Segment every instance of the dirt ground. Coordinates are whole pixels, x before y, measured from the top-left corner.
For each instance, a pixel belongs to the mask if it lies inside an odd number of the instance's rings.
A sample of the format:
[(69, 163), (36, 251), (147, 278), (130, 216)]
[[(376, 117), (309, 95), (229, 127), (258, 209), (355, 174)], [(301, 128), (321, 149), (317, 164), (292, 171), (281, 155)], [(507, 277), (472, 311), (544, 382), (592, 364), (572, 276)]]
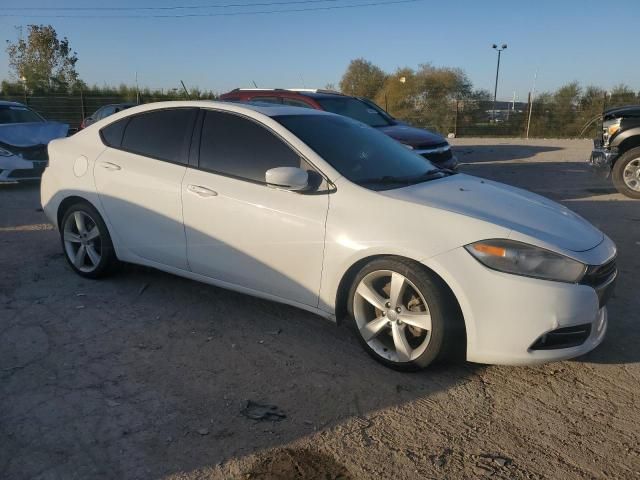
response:
[[(583, 215), (613, 238), (619, 248), (620, 275), (617, 293), (610, 303), (610, 330), (604, 343), (591, 354), (575, 360), (526, 369), (468, 364), (438, 366), (417, 374), (400, 374), (378, 365), (363, 352), (351, 330), (298, 310), (134, 266), (105, 281), (88, 281), (73, 274), (63, 259), (58, 238), (39, 209), (38, 185), (0, 186), (0, 479), (170, 478), (174, 479), (245, 478), (373, 479), (476, 478), (640, 478), (640, 201), (630, 201), (614, 192), (608, 181), (592, 177), (583, 161), (591, 149), (588, 141), (531, 141), (459, 139), (453, 141), (464, 171), (529, 189), (561, 202)], [(267, 422), (248, 418), (247, 401), (276, 406)]]

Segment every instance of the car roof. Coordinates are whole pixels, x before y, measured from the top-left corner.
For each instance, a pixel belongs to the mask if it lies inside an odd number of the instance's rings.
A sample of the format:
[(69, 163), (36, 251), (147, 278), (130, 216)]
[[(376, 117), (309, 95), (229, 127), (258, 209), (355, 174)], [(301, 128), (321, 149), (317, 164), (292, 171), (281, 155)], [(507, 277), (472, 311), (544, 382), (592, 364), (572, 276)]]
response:
[(113, 107), (122, 106), (134, 106), (138, 105), (137, 103), (133, 102), (124, 102), (120, 103), (116, 103), (104, 105), (104, 106), (100, 108), (106, 107), (115, 106)]
[(336, 91), (324, 89), (291, 88), (289, 89), (279, 88), (237, 88), (223, 95), (224, 96), (232, 96), (235, 94), (266, 94), (276, 96), (296, 96), (298, 95), (313, 98), (326, 98), (345, 97), (349, 98), (349, 96)]
[(221, 110), (239, 113), (246, 112), (256, 112), (269, 117), (273, 117), (285, 115), (335, 115), (328, 112), (308, 108), (288, 106), (275, 104), (262, 104), (260, 105), (247, 103), (204, 100), (188, 100), (184, 101), (172, 101), (154, 102), (136, 106), (121, 112), (122, 116), (128, 116), (136, 113), (140, 113), (157, 109), (170, 108), (190, 107)]

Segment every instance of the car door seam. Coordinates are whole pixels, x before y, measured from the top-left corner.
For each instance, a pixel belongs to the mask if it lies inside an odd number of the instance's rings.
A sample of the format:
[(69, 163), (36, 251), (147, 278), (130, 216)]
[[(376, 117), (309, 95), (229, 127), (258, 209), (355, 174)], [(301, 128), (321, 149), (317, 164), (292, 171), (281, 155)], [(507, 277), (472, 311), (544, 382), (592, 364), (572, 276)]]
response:
[(320, 279), (318, 287), (316, 308), (320, 308), (320, 301), (324, 276), (324, 270), (326, 250), (326, 240), (328, 219), (331, 197), (328, 193), (326, 196), (327, 200), (325, 216), (324, 223), (323, 234), (322, 243), (323, 241), (322, 250), (322, 258), (320, 272)]

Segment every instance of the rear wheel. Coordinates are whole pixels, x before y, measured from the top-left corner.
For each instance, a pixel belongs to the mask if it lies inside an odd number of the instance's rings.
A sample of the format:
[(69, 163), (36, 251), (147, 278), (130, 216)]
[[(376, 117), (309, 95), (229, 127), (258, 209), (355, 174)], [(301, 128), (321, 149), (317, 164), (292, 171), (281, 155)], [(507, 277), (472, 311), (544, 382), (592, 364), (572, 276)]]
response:
[(368, 353), (379, 362), (397, 370), (418, 370), (424, 368), (437, 359), (459, 351), (464, 345), (464, 336), (459, 327), (463, 325), (457, 304), (443, 282), (417, 263), (397, 258), (375, 259), (365, 266), (356, 277), (350, 292), (348, 309), (357, 330), (359, 339)]
[(62, 244), (66, 259), (74, 271), (83, 277), (92, 278), (100, 278), (111, 272), (116, 265), (117, 261), (109, 233), (105, 224), (100, 215), (94, 207), (85, 202), (80, 202), (70, 206), (66, 211), (62, 219), (60, 232)]
[(615, 162), (612, 173), (612, 177), (614, 185), (619, 192), (628, 197), (636, 199), (640, 199), (640, 147), (629, 150), (622, 155)]

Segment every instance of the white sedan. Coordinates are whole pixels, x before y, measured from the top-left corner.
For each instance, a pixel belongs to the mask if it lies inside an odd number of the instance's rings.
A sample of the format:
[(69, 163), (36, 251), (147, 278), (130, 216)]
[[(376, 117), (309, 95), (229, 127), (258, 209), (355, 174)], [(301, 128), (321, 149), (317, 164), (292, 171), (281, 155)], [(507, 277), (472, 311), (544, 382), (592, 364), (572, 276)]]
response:
[(84, 277), (101, 278), (120, 262), (133, 262), (226, 288), (300, 307), (333, 320), (349, 319), (367, 352), (380, 362), (397, 369), (421, 369), (437, 359), (460, 355), (473, 362), (520, 365), (570, 358), (590, 351), (604, 339), (607, 323), (606, 304), (617, 276), (615, 244), (604, 234), (566, 208), (537, 195), (491, 181), (439, 169), (385, 135), (352, 119), (310, 109), (190, 101), (159, 103), (135, 107), (106, 118), (70, 138), (55, 140), (48, 145), (50, 162), (42, 179), (41, 195), (43, 210), (60, 232), (64, 252), (72, 269)]

